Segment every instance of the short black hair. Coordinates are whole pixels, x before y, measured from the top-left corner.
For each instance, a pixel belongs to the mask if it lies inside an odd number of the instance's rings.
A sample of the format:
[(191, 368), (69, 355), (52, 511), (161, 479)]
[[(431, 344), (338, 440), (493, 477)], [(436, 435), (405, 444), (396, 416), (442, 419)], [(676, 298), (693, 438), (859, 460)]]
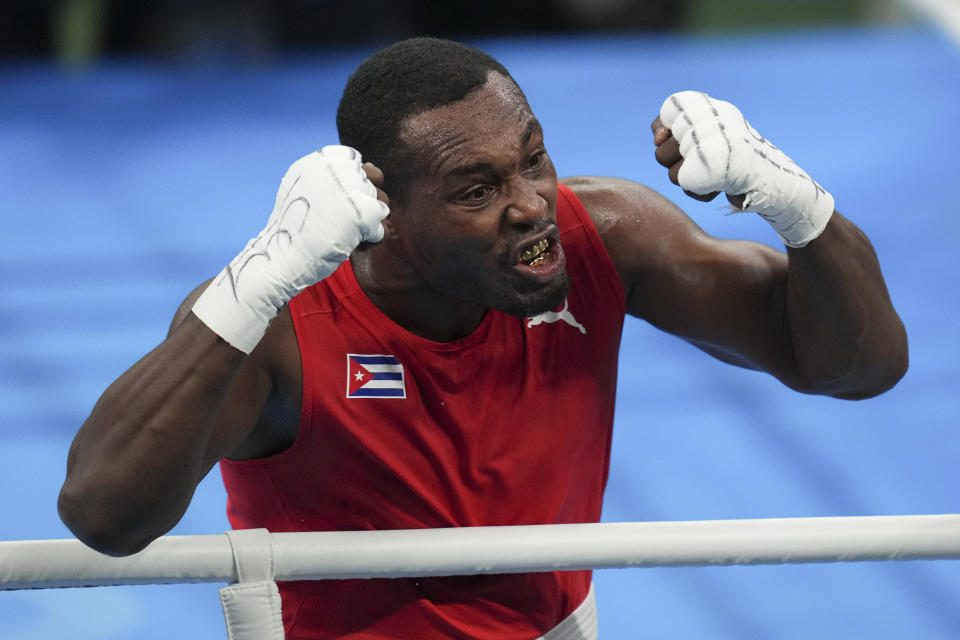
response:
[(385, 174), (384, 189), (392, 199), (401, 204), (405, 200), (407, 186), (420, 167), (415, 154), (400, 138), (402, 123), (410, 116), (458, 101), (486, 83), (489, 73), (496, 72), (516, 83), (502, 64), (486, 53), (459, 43), (435, 38), (411, 38), (397, 43), (368, 57), (348, 79), (337, 112), (337, 126), (341, 144), (355, 148), (362, 154), (364, 161), (377, 165)]

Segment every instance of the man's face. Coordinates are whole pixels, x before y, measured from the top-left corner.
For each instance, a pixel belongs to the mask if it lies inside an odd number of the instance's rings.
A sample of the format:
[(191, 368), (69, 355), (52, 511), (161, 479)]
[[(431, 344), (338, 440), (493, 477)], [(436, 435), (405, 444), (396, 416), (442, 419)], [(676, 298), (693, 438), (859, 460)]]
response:
[(442, 294), (525, 318), (560, 306), (569, 287), (556, 221), (557, 175), (544, 146), (542, 128), (513, 82), (492, 72), (486, 84), (461, 101), (411, 116), (405, 122), (400, 136), (419, 158), (423, 173), (411, 181), (401, 212), (394, 217), (406, 254), (429, 286)]

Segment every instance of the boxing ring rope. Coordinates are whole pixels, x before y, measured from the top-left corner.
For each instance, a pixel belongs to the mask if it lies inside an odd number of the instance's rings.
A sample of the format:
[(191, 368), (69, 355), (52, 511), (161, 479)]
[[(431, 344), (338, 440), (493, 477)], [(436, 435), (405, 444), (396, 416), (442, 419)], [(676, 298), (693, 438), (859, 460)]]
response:
[[(233, 638), (283, 638), (275, 580), (295, 580), (411, 577), (635, 567), (737, 565), (960, 558), (960, 514), (931, 515), (762, 519), (742, 520), (604, 523), (427, 529), (386, 531), (270, 533), (263, 529), (225, 532), (221, 535), (163, 536), (135, 555), (116, 559), (93, 551), (76, 540), (0, 541), (0, 590), (196, 582), (240, 583), (221, 590), (229, 635), (231, 610), (250, 609), (253, 620), (235, 624)], [(252, 600), (231, 604), (223, 593), (242, 586), (265, 586)]]

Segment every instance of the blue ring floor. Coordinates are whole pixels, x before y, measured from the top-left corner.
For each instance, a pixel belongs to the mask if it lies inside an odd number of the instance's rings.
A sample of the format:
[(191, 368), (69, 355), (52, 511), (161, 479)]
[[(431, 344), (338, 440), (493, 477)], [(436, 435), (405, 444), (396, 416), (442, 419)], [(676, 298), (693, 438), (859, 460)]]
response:
[[(679, 340), (631, 319), (624, 334), (616, 433), (604, 519), (618, 521), (947, 513), (960, 511), (960, 369), (957, 175), (960, 171), (960, 51), (937, 31), (911, 27), (726, 36), (561, 37), (480, 42), (513, 72), (545, 127), (548, 147), (561, 175), (604, 174), (636, 179), (669, 196), (715, 236), (751, 238), (779, 246), (771, 229), (755, 216), (725, 216), (719, 205), (688, 201), (653, 160), (649, 124), (665, 97), (676, 90), (699, 89), (737, 104), (755, 125), (835, 195), (839, 208), (873, 239), (895, 304), (909, 327), (912, 369), (896, 389), (876, 399), (854, 403), (794, 394), (767, 376), (719, 364)], [(186, 292), (219, 269), (264, 224), (280, 178), (291, 160), (336, 139), (332, 117), (344, 79), (366, 52), (357, 49), (290, 58), (265, 68), (190, 68), (134, 61), (109, 61), (80, 76), (39, 64), (0, 65), (0, 213), (5, 237), (0, 271), (0, 540), (68, 537), (54, 507), (71, 437), (107, 384), (162, 339), (171, 315)], [(913, 562), (599, 571), (596, 575), (602, 638), (960, 638), (960, 562)], [(0, 637), (19, 640), (226, 637), (215, 584), (0, 593)], [(187, 514), (172, 534), (214, 533), (226, 529), (223, 488), (215, 472), (202, 483)]]

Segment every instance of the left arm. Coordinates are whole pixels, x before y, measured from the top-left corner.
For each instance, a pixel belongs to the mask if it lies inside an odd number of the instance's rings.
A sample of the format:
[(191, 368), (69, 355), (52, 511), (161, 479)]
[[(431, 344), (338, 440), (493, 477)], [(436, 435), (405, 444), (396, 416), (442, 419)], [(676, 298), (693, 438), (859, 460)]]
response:
[[(891, 303), (875, 253), (868, 239), (855, 225), (835, 211), (829, 197), (829, 212), (823, 213), (822, 191), (814, 195), (822, 211), (797, 225), (782, 202), (760, 214), (775, 218), (778, 230), (790, 246), (785, 254), (760, 243), (712, 238), (703, 232), (682, 211), (653, 191), (627, 180), (581, 178), (568, 181), (593, 217), (624, 285), (628, 312), (686, 340), (726, 362), (771, 373), (787, 385), (801, 391), (851, 399), (868, 398), (892, 388), (908, 368), (906, 332)], [(683, 184), (681, 145), (658, 119), (653, 123), (658, 162), (669, 168), (672, 182)], [(719, 190), (708, 184), (684, 190), (701, 201), (713, 198)], [(753, 191), (746, 197), (777, 204), (776, 200)], [(730, 202), (743, 209), (744, 195), (731, 196)], [(745, 194), (751, 185), (741, 180), (735, 193)], [(700, 143), (706, 139), (701, 128)]]
[(849, 399), (863, 399), (886, 391), (902, 378), (908, 367), (908, 352), (906, 330), (891, 303), (873, 247), (863, 232), (847, 219), (835, 212), (822, 234), (803, 248), (788, 248), (788, 264), (784, 318), (798, 371), (812, 391)]

